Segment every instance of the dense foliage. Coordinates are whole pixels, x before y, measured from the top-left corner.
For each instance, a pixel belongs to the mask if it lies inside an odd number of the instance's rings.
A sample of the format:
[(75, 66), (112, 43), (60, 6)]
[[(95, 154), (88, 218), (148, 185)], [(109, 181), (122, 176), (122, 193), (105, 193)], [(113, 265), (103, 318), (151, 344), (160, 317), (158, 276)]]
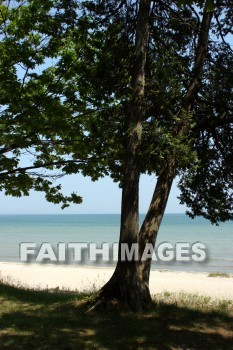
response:
[[(55, 203), (62, 202), (65, 207), (70, 201), (81, 202), (81, 198), (75, 194), (68, 197), (62, 195), (60, 186), (51, 184), (56, 177), (77, 172), (91, 176), (93, 180), (108, 174), (117, 182), (122, 183), (126, 156), (126, 141), (128, 136), (131, 104), (135, 33), (138, 5), (137, 1), (40, 1), (2, 1), (0, 9), (0, 72), (1, 76), (0, 97), (1, 108), (0, 125), (0, 189), (13, 196), (28, 195), (30, 189), (45, 192), (47, 199)], [(232, 219), (232, 109), (232, 51), (228, 41), (232, 31), (231, 7), (217, 5), (211, 27), (207, 59), (204, 66), (203, 79), (199, 83), (198, 97), (193, 101), (192, 113), (181, 114), (184, 94), (192, 80), (194, 61), (197, 45), (203, 2), (183, 1), (178, 2), (167, 0), (151, 2), (150, 29), (150, 38), (147, 55), (145, 96), (142, 120), (142, 139), (140, 153), (140, 173), (159, 174), (163, 160), (172, 156), (176, 156), (176, 174), (180, 175), (181, 202), (186, 203), (191, 216), (202, 215), (214, 222)], [(184, 135), (177, 132), (177, 126), (182, 120), (188, 124), (189, 132)], [(209, 10), (213, 10), (213, 1), (208, 1)]]

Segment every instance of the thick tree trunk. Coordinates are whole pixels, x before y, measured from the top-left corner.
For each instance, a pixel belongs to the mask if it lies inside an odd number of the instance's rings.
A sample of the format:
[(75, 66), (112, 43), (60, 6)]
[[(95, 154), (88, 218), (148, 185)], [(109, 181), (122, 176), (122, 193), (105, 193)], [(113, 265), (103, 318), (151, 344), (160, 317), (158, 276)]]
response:
[(141, 311), (146, 309), (150, 306), (151, 302), (151, 298), (148, 286), (141, 280), (138, 268), (138, 263), (135, 261), (119, 261), (117, 265), (113, 275), (109, 281), (105, 284), (99, 292), (98, 298), (104, 298), (105, 303), (106, 301), (115, 299), (137, 311)]
[(121, 227), (120, 238), (120, 242), (130, 244), (137, 242), (139, 226), (138, 210), (139, 194), (139, 182), (140, 174), (139, 155), (141, 142), (142, 128), (142, 123), (141, 123), (143, 114), (145, 77), (145, 69), (147, 52), (147, 48), (149, 37), (149, 28), (150, 0), (141, 0), (139, 6), (138, 17), (136, 29), (134, 66), (132, 80), (132, 97), (130, 105), (127, 146), (126, 149), (125, 172), (122, 187)]
[[(139, 253), (138, 260), (127, 261), (123, 261), (119, 258), (114, 274), (104, 287), (100, 290), (99, 295), (100, 298), (111, 299), (116, 299), (138, 311), (145, 310), (150, 307), (152, 301), (149, 289), (149, 276), (151, 263), (150, 259), (141, 260), (141, 258), (147, 243), (154, 245), (159, 228), (164, 212), (169, 195), (175, 173), (172, 160), (165, 164), (159, 175), (150, 206), (141, 228), (139, 235)], [(126, 242), (121, 239), (120, 244)], [(131, 247), (131, 242), (128, 243), (129, 247)]]
[[(131, 109), (131, 115), (125, 172), (125, 179), (123, 183), (122, 206), (121, 229), (119, 246), (123, 243), (127, 243), (130, 249), (133, 243), (139, 243), (139, 261), (122, 261), (119, 250), (119, 259), (116, 268), (112, 277), (102, 288), (99, 292), (98, 298), (107, 301), (115, 298), (130, 306), (134, 309), (140, 311), (150, 307), (151, 299), (149, 288), (149, 279), (151, 264), (151, 259), (141, 259), (145, 248), (148, 243), (154, 246), (159, 228), (163, 217), (170, 191), (177, 169), (176, 156), (175, 152), (171, 153), (168, 159), (164, 160), (157, 181), (151, 203), (139, 233), (138, 230), (138, 209), (139, 175), (138, 153), (140, 148), (141, 134), (141, 118), (143, 110), (143, 101), (144, 93), (146, 50), (149, 34), (149, 19), (150, 1), (140, 1), (138, 17), (135, 56), (135, 75), (133, 78), (133, 95)], [(202, 75), (203, 67), (208, 45), (208, 36), (212, 14), (205, 9), (200, 30), (199, 37), (193, 72), (193, 79), (183, 100), (182, 108), (178, 115), (190, 113), (194, 101), (198, 92)], [(178, 134), (183, 136), (187, 131), (189, 127), (186, 120), (181, 120), (181, 123), (174, 129), (174, 136)]]
[(149, 208), (142, 225), (140, 230), (139, 237), (139, 247), (140, 257), (138, 265), (138, 269), (141, 281), (149, 290), (149, 280), (151, 265), (151, 259), (142, 260), (142, 256), (148, 243), (154, 247), (159, 229), (165, 210), (167, 202), (170, 192), (174, 177), (176, 172), (175, 161), (171, 158), (164, 162), (163, 166), (158, 177), (157, 182), (152, 198)]
[(145, 69), (149, 36), (149, 24), (150, 8), (151, 0), (140, 0), (137, 19), (136, 32), (135, 47), (134, 64), (132, 80), (132, 97), (130, 105), (127, 150), (125, 165), (125, 172), (122, 187), (121, 227), (119, 245), (119, 260), (115, 271), (109, 282), (103, 287), (99, 293), (100, 297), (109, 298), (117, 298), (137, 310), (142, 310), (148, 302), (145, 298), (145, 292), (142, 284), (139, 278), (136, 261), (121, 261), (121, 244), (127, 244), (130, 250), (133, 243), (138, 243), (139, 221), (139, 211), (138, 207), (139, 197), (139, 189), (140, 169), (139, 158), (142, 129), (141, 123), (143, 115), (144, 103)]

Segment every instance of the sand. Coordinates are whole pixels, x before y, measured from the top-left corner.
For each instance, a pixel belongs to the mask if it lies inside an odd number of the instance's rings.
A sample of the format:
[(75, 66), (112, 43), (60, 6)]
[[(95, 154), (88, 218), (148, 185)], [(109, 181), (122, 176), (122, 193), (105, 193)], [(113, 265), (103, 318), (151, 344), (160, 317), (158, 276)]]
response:
[[(0, 262), (0, 278), (8, 280), (11, 284), (18, 285), (22, 285), (26, 287), (42, 289), (53, 288), (76, 290), (80, 291), (98, 289), (110, 278), (113, 272), (113, 268), (75, 266), (69, 265), (48, 265), (36, 264), (8, 263)], [(208, 273), (174, 272), (166, 271), (151, 271), (150, 284), (151, 294), (160, 293), (166, 291), (177, 293), (182, 292), (203, 295), (221, 299), (233, 299), (233, 275), (229, 278), (223, 277), (208, 277)]]

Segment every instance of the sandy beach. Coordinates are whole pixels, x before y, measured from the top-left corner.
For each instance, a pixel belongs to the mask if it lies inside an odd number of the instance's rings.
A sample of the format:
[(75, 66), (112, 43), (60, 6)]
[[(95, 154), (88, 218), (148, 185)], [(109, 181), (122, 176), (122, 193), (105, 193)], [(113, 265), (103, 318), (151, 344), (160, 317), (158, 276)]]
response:
[[(12, 284), (17, 285), (22, 285), (26, 287), (41, 289), (54, 288), (74, 290), (80, 291), (98, 289), (110, 278), (113, 272), (113, 268), (92, 267), (68, 266), (26, 264), (18, 263), (8, 263), (0, 262), (0, 275), (1, 279), (6, 280)], [(166, 291), (178, 293), (182, 292), (203, 295), (223, 299), (233, 299), (233, 277), (208, 277), (208, 273), (175, 272), (163, 270), (165, 271), (151, 271), (150, 284), (150, 289), (152, 294), (160, 293)]]

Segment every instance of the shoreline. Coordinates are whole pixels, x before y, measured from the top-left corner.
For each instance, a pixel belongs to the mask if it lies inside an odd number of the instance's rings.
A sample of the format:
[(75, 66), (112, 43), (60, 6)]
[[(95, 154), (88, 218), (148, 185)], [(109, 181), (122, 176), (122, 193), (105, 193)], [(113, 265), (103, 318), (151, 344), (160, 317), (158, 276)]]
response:
[[(114, 270), (114, 267), (97, 267), (89, 266), (41, 264), (29, 264), (9, 262), (0, 262), (0, 279), (4, 280), (13, 285), (39, 289), (62, 289), (82, 291), (92, 291), (97, 290), (105, 284), (111, 276)], [(217, 276), (208, 278), (209, 272), (191, 272), (160, 270), (151, 270), (150, 279), (150, 290), (152, 295), (159, 293), (169, 292), (174, 293), (188, 293), (202, 295), (219, 299), (229, 299), (233, 300), (233, 274), (228, 277)]]

